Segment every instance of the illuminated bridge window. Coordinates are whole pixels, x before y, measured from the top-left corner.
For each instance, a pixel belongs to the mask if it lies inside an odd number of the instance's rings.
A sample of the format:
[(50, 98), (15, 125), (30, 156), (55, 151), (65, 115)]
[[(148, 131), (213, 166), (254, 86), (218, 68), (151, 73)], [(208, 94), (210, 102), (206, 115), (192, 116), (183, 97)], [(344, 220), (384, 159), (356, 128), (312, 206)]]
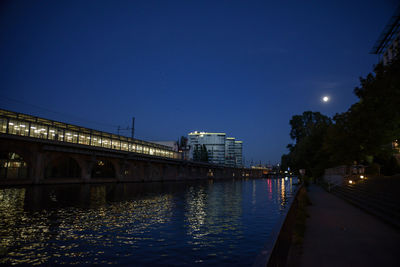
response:
[(3, 179), (10, 179), (27, 178), (28, 171), (27, 170), (27, 165), (26, 163), (21, 156), (15, 153), (11, 152), (7, 153), (3, 152), (4, 153), (0, 153), (0, 178)]
[(15, 135), (48, 140), (98, 147), (115, 150), (145, 154), (162, 157), (178, 159), (182, 159), (180, 153), (175, 151), (169, 147), (161, 145), (109, 133), (94, 130), (74, 125), (59, 122), (46, 119), (0, 109), (0, 133)]

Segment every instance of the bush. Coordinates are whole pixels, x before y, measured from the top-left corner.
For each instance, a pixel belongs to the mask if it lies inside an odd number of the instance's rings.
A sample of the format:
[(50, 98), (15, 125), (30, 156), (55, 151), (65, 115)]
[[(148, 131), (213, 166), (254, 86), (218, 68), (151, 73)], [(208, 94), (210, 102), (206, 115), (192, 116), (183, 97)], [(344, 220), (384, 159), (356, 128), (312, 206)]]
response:
[(380, 173), (380, 165), (377, 163), (373, 163), (367, 167), (366, 170), (366, 174), (369, 175), (379, 175)]

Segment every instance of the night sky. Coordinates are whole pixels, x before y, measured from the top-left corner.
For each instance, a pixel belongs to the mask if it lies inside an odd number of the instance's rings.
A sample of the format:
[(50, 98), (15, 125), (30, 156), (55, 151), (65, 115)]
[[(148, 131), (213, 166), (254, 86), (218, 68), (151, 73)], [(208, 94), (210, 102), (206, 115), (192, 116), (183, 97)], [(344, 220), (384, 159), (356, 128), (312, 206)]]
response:
[[(26, 113), (116, 133), (118, 124), (125, 128), (130, 124), (132, 115), (136, 117), (136, 137), (145, 140), (175, 140), (191, 131), (197, 130), (224, 132), (244, 142), (244, 156), (246, 161), (277, 163), (291, 141), (289, 121), (292, 116), (307, 110), (318, 111), (329, 116), (346, 111), (356, 100), (352, 90), (359, 84), (359, 77), (371, 72), (379, 57), (368, 54), (399, 3), (395, 0), (354, 1), (93, 1), (0, 1), (0, 108)], [(323, 95), (330, 95), (331, 101), (327, 103), (320, 102)]]

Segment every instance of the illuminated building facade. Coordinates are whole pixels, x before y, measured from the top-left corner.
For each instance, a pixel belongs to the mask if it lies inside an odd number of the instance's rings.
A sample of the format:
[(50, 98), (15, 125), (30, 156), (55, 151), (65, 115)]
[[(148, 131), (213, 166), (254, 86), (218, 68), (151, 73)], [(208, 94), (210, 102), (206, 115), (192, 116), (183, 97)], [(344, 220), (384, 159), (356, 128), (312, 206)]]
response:
[(231, 137), (227, 137), (226, 139), (225, 146), (225, 165), (228, 166), (233, 167), (236, 165), (235, 152), (235, 138)]
[(242, 167), (243, 165), (243, 158), (242, 154), (243, 146), (243, 141), (235, 141), (234, 152), (235, 150), (235, 166), (238, 167)]
[(226, 133), (217, 133), (199, 132), (195, 131), (188, 134), (188, 140), (190, 148), (190, 158), (193, 159), (193, 153), (196, 148), (200, 148), (203, 145), (205, 145), (208, 153), (208, 161), (213, 164), (224, 165), (225, 163), (225, 145)]
[(205, 145), (208, 153), (208, 158), (210, 163), (228, 166), (231, 167), (242, 167), (242, 141), (236, 141), (234, 137), (226, 137), (226, 133), (218, 133), (200, 132), (196, 131), (188, 134), (188, 141), (190, 148), (190, 159), (193, 159), (193, 153), (195, 149)]
[(29, 115), (14, 112), (0, 109), (0, 134), (8, 134), (55, 141), (72, 143), (89, 146), (98, 147), (115, 150), (119, 150), (168, 158), (181, 159), (180, 153), (173, 150), (173, 148), (163, 145), (144, 141), (110, 133), (103, 132), (78, 126), (46, 119)]

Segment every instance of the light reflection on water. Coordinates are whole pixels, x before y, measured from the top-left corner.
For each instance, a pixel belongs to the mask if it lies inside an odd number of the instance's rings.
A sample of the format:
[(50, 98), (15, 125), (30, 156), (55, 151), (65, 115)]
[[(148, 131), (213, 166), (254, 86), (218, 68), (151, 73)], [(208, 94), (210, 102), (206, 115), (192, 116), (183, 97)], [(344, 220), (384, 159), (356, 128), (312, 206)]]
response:
[(250, 265), (264, 244), (287, 204), (293, 189), (292, 180), (276, 179), (248, 179), (233, 181), (216, 181), (134, 184), (80, 185), (39, 186), (33, 187), (0, 189), (0, 264), (117, 264), (141, 266), (168, 265), (191, 265), (195, 264), (212, 265)]

